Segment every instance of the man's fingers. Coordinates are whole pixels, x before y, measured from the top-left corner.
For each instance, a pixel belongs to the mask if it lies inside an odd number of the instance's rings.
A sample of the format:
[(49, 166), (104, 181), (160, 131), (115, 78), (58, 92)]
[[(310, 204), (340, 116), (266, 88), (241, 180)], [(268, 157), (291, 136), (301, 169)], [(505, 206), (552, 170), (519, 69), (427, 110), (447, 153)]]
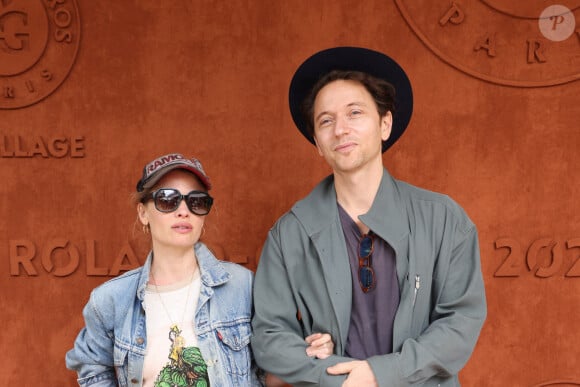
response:
[(316, 338), (315, 335), (308, 336), (313, 339), (311, 341), (309, 344), (314, 347), (328, 347), (332, 342), (331, 336), (328, 334), (316, 334)]
[(330, 334), (315, 333), (305, 338), (306, 343), (309, 344), (306, 350), (306, 354), (310, 357), (315, 357), (319, 359), (325, 359), (333, 353), (334, 345), (331, 338)]
[(356, 364), (356, 360), (351, 362), (343, 362), (327, 368), (327, 373), (331, 374), (332, 375), (338, 375), (350, 373)]
[(321, 333), (315, 333), (311, 335), (310, 335), (305, 338), (306, 343), (312, 345), (313, 342), (323, 336)]

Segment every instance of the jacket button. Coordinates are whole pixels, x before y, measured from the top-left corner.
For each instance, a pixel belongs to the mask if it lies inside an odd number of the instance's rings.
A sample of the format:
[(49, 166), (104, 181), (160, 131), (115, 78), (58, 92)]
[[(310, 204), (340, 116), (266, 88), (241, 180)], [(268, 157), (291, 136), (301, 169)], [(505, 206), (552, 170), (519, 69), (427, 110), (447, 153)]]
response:
[(136, 342), (138, 345), (142, 345), (144, 343), (144, 339), (142, 337), (138, 337), (136, 340)]
[(136, 378), (132, 378), (134, 379), (131, 379), (131, 383), (136, 384), (138, 383), (138, 380)]

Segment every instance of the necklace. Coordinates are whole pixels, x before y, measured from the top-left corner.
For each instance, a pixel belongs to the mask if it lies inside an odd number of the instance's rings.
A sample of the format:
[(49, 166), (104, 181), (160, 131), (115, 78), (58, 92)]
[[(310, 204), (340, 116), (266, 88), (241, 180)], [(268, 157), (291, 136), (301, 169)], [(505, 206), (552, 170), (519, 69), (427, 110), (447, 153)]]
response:
[(157, 282), (154, 275), (152, 270), (150, 273), (154, 283), (153, 283), (155, 291), (164, 310), (171, 324), (169, 337), (176, 347), (176, 348), (182, 348), (185, 343), (185, 339), (181, 335), (182, 330), (180, 329), (180, 325), (182, 326), (185, 320), (185, 316), (189, 302), (189, 300), (193, 283), (193, 279), (197, 271), (197, 267), (192, 273), (189, 283), (187, 291), (186, 301), (184, 306), (181, 321), (179, 325), (171, 316), (170, 312), (165, 303), (161, 294), (158, 289)]

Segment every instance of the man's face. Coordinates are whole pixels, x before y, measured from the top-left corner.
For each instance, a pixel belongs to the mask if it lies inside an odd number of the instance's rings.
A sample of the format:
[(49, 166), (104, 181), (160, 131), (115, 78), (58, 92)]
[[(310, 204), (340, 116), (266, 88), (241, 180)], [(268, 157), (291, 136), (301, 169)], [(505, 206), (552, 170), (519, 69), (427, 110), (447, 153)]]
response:
[(320, 155), (324, 157), (335, 173), (354, 171), (364, 167), (372, 160), (382, 162), (382, 141), (387, 140), (391, 132), (392, 116), (389, 111), (385, 116), (380, 117), (375, 103), (371, 95), (361, 83), (349, 80), (337, 80), (326, 85), (319, 91), (314, 102), (314, 139)]

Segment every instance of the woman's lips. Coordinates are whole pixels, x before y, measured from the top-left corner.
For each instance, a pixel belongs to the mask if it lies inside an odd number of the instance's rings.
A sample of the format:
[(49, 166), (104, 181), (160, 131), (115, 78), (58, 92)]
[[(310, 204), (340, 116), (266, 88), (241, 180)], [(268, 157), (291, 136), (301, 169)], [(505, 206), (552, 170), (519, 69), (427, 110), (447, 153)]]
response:
[(178, 223), (174, 225), (171, 228), (180, 233), (187, 233), (191, 231), (192, 230), (192, 226), (190, 224), (186, 223)]

